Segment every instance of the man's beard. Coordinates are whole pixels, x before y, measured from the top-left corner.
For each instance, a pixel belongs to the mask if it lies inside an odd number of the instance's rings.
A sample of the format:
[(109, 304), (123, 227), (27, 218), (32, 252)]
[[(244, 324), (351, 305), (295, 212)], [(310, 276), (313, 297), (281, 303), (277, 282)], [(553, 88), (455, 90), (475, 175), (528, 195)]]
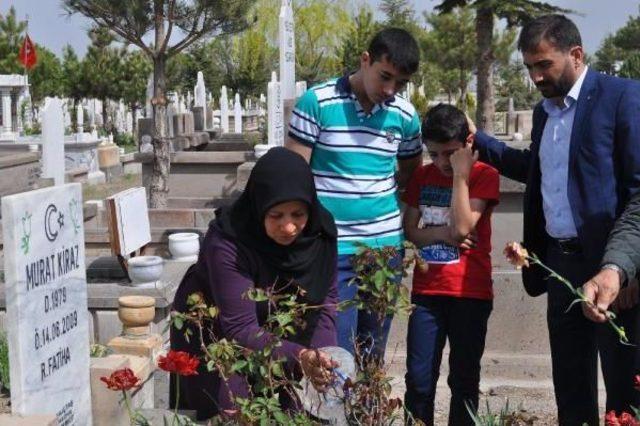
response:
[(575, 81), (571, 81), (568, 70), (566, 68), (565, 70), (558, 80), (556, 82), (546, 81), (540, 84), (535, 85), (545, 98), (551, 98), (562, 97), (566, 96), (571, 89)]

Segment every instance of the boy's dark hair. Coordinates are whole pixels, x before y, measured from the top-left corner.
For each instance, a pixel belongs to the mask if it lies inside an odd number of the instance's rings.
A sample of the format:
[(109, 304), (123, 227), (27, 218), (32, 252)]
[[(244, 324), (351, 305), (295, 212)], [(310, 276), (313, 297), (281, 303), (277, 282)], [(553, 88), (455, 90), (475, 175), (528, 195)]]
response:
[(560, 51), (565, 52), (576, 46), (582, 46), (581, 36), (578, 29), (574, 23), (563, 15), (557, 14), (550, 14), (541, 16), (525, 24), (520, 33), (518, 41), (518, 49), (522, 52), (532, 52), (544, 39)]
[(411, 34), (404, 29), (396, 28), (386, 28), (377, 33), (370, 42), (368, 50), (372, 63), (376, 61), (381, 61), (384, 57), (395, 67), (402, 73), (411, 74), (415, 73), (418, 69), (420, 58), (420, 53), (417, 42)]
[(463, 111), (454, 106), (440, 103), (427, 111), (422, 123), (422, 135), (424, 142), (429, 141), (437, 143), (446, 143), (453, 140), (464, 143), (470, 133), (467, 118)]

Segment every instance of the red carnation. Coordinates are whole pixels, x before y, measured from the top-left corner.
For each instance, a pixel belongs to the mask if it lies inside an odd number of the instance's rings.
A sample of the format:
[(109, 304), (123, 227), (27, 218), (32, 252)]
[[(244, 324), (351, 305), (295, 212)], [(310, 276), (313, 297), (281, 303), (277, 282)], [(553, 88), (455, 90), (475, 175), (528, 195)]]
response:
[(189, 354), (189, 353), (182, 351), (176, 351), (170, 350), (166, 356), (160, 356), (158, 359), (158, 367), (165, 371), (175, 373), (182, 376), (197, 375), (197, 368), (200, 362), (198, 358)]
[(110, 390), (119, 391), (126, 391), (139, 386), (140, 379), (135, 375), (131, 369), (127, 368), (123, 368), (115, 371), (108, 377), (101, 377), (100, 380), (104, 382)]

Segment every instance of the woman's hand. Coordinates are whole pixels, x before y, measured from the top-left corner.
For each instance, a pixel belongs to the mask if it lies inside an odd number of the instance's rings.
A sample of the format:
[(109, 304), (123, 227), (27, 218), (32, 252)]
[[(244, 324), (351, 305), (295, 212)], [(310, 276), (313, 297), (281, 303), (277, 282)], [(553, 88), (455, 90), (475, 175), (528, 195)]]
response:
[(320, 392), (324, 392), (328, 384), (332, 383), (333, 377), (332, 369), (337, 367), (340, 365), (335, 361), (331, 360), (329, 356), (322, 352), (316, 349), (302, 349), (299, 354), (299, 359), (304, 375), (308, 377), (314, 387)]

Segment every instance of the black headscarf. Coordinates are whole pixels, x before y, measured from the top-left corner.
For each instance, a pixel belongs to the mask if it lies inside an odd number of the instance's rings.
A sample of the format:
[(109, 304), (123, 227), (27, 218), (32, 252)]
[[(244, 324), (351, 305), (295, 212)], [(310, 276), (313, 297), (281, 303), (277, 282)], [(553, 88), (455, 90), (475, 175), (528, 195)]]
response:
[[(334, 273), (337, 253), (337, 231), (332, 215), (319, 203), (312, 174), (309, 166), (300, 155), (282, 147), (276, 147), (271, 149), (256, 162), (244, 191), (237, 201), (228, 208), (221, 208), (216, 211), (216, 223), (223, 233), (241, 243), (237, 245), (239, 250), (248, 250), (256, 254), (277, 271), (279, 278), (292, 280), (306, 292), (305, 299), (312, 303), (321, 303), (328, 293)], [(264, 226), (264, 219), (267, 212), (272, 206), (289, 201), (303, 201), (309, 208), (308, 221), (303, 231), (292, 244), (285, 246), (278, 244), (267, 235)]]

